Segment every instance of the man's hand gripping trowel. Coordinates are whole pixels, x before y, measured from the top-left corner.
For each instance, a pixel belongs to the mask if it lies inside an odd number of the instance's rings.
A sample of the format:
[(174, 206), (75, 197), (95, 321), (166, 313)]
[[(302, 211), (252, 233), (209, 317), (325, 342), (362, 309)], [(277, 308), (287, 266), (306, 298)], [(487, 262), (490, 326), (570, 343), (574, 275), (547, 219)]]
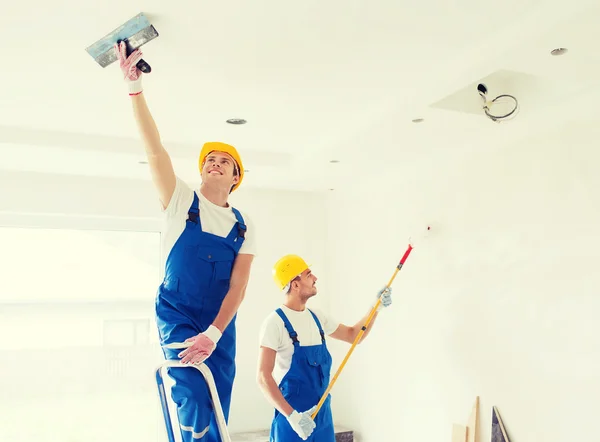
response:
[[(115, 44), (122, 42), (126, 43), (127, 55), (160, 35), (150, 23), (143, 13), (140, 13), (99, 40), (87, 48), (86, 50), (100, 66), (104, 68), (117, 60), (117, 53), (115, 49)], [(147, 74), (151, 72), (151, 66), (141, 58), (136, 66), (143, 72)]]

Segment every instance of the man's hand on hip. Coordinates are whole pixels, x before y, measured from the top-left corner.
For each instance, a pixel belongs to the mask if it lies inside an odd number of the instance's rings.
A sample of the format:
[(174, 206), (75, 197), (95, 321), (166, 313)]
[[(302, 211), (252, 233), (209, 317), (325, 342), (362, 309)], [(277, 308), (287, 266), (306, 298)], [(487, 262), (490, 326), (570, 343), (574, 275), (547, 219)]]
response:
[(317, 406), (315, 405), (310, 409), (304, 412), (298, 412), (295, 410), (286, 418), (294, 430), (303, 440), (307, 440), (312, 433), (316, 426), (311, 416), (314, 411), (315, 411)]

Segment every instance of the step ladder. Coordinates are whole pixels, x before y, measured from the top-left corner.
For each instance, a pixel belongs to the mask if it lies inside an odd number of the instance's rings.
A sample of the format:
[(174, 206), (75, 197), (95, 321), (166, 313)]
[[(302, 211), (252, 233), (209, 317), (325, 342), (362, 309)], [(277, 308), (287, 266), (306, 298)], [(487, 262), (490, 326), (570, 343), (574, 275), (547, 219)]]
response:
[(232, 442), (230, 437), (214, 379), (210, 368), (203, 363), (197, 365), (193, 364), (183, 364), (178, 360), (167, 360), (156, 368), (155, 373), (159, 396), (166, 427), (166, 430), (169, 442), (177, 442), (174, 434), (172, 422), (170, 414), (163, 375), (163, 370), (173, 367), (191, 369), (197, 369), (203, 376), (208, 385), (211, 396), (213, 408), (215, 413), (219, 432), (222, 442)]

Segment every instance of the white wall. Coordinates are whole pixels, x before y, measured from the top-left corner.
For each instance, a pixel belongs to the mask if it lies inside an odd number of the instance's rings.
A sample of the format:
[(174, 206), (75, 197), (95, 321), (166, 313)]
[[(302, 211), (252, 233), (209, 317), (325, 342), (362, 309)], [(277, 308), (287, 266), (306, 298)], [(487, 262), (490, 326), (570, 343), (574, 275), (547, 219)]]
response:
[[(319, 284), (323, 293), (313, 304), (328, 308), (327, 279), (323, 274), (326, 262), (325, 248), (326, 244), (325, 195), (312, 193), (241, 189), (232, 195), (232, 203), (252, 216), (259, 238), (259, 254), (255, 260), (246, 298), (239, 312), (238, 321), (238, 372), (235, 385), (230, 425), (230, 432), (269, 428), (273, 409), (263, 397), (255, 382), (256, 366), (258, 351), (258, 332), (262, 319), (283, 300), (272, 281), (271, 266), (281, 256), (288, 253), (300, 253), (313, 263), (315, 272), (323, 276)], [(58, 176), (11, 172), (0, 172), (0, 226), (28, 226), (130, 230), (159, 230), (162, 226), (158, 206), (151, 183), (143, 181)], [(148, 380), (137, 379), (134, 387), (124, 390), (124, 394), (137, 396), (128, 398), (134, 408), (144, 401), (158, 399), (154, 394), (153, 373), (154, 364), (160, 356), (154, 349), (141, 349), (136, 352), (135, 374), (141, 371), (140, 357), (147, 362)], [(153, 305), (155, 292), (148, 292), (147, 302), (134, 305), (111, 305), (105, 314), (114, 316), (118, 310), (129, 315), (146, 314)], [(144, 429), (145, 441), (157, 428), (162, 430), (162, 415), (149, 413), (149, 428)], [(16, 364), (23, 354), (18, 351), (6, 356), (6, 363)], [(92, 381), (84, 372), (93, 362), (88, 362), (86, 368), (78, 372), (79, 384)], [(124, 400), (116, 393), (114, 400)], [(103, 411), (109, 415), (110, 406)], [(83, 401), (80, 406), (85, 410), (86, 405)], [(102, 311), (96, 310), (97, 315), (103, 315)], [(55, 357), (65, 357), (53, 352)], [(92, 360), (99, 359), (97, 353)], [(36, 308), (34, 314), (41, 314)]]
[[(377, 165), (376, 174), (363, 173), (361, 182), (325, 195), (243, 190), (233, 196), (234, 204), (251, 212), (260, 235), (260, 256), (256, 259), (248, 293), (239, 315), (239, 366), (232, 411), (231, 432), (268, 427), (272, 411), (254, 383), (257, 351), (256, 340), (261, 319), (280, 301), (271, 281), (271, 264), (282, 254), (295, 252), (308, 256), (320, 280), (320, 296), (313, 301), (329, 309), (342, 321), (351, 325), (367, 312), (377, 290), (387, 282), (407, 245), (407, 240), (431, 222), (434, 230), (424, 244), (418, 244), (394, 283), (394, 305), (381, 314), (370, 337), (355, 350), (333, 390), (335, 421), (355, 429), (358, 441), (449, 441), (452, 423), (465, 423), (476, 395), (481, 396), (481, 441), (489, 440), (491, 407), (498, 406), (513, 440), (587, 440), (593, 432), (592, 415), (600, 390), (596, 374), (600, 368), (599, 324), (594, 319), (600, 303), (593, 295), (597, 292), (600, 237), (595, 230), (600, 219), (600, 178), (596, 173), (599, 156), (591, 141), (569, 141), (565, 138), (554, 144), (541, 140), (463, 156), (409, 159), (397, 168)], [(1, 210), (41, 213), (35, 218), (0, 213), (0, 223), (138, 229), (160, 229), (160, 224), (151, 185), (147, 182), (45, 176), (38, 180), (32, 174), (0, 173), (0, 199)], [(332, 342), (335, 371), (350, 346)], [(79, 218), (59, 216), (72, 210), (72, 202), (78, 202)], [(77, 195), (81, 189), (89, 196), (87, 202)], [(123, 218), (104, 217), (118, 212)], [(567, 158), (566, 145), (572, 149)]]
[[(490, 440), (491, 408), (497, 406), (513, 441), (563, 442), (595, 439), (594, 417), (600, 392), (599, 296), (600, 234), (600, 177), (596, 171), (600, 158), (596, 142), (564, 136), (561, 140), (532, 140), (519, 145), (506, 145), (495, 151), (479, 145), (478, 152), (458, 158), (445, 157), (407, 160), (399, 170), (377, 164), (376, 175), (365, 175), (362, 184), (330, 194), (329, 245), (336, 252), (327, 278), (337, 286), (331, 308), (343, 320), (351, 323), (363, 315), (378, 288), (387, 283), (406, 248), (408, 238), (431, 221), (435, 229), (419, 248), (418, 243), (394, 283), (393, 305), (381, 314), (371, 335), (353, 354), (333, 390), (335, 420), (356, 429), (359, 442), (450, 441), (452, 423), (466, 424), (476, 396), (480, 395), (480, 441)], [(336, 369), (348, 346), (335, 344)]]

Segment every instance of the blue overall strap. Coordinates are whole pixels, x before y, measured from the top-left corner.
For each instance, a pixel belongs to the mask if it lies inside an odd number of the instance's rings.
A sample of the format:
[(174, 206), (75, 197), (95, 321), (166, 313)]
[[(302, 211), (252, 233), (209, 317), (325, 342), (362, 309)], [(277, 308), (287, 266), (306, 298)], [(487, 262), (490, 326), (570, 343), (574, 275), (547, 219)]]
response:
[(194, 193), (194, 198), (192, 203), (189, 209), (188, 210), (188, 219), (192, 222), (198, 224), (200, 227), (201, 225), (199, 214), (199, 200), (197, 195), (195, 191)]
[(323, 344), (325, 341), (325, 337), (324, 332), (321, 326), (321, 324), (319, 320), (315, 314), (309, 309), (308, 309), (311, 314), (313, 317), (319, 329), (319, 330)]
[(237, 221), (236, 225), (237, 227), (237, 238), (233, 241), (237, 241), (239, 238), (244, 239), (247, 228), (244, 222), (244, 220), (241, 214), (236, 208), (232, 207), (232, 210), (236, 217)]
[(287, 317), (283, 312), (281, 308), (278, 308), (276, 311), (283, 321), (286, 329), (288, 331), (289, 335), (293, 342), (294, 346), (299, 346), (299, 341), (297, 335), (297, 334), (293, 328)]

